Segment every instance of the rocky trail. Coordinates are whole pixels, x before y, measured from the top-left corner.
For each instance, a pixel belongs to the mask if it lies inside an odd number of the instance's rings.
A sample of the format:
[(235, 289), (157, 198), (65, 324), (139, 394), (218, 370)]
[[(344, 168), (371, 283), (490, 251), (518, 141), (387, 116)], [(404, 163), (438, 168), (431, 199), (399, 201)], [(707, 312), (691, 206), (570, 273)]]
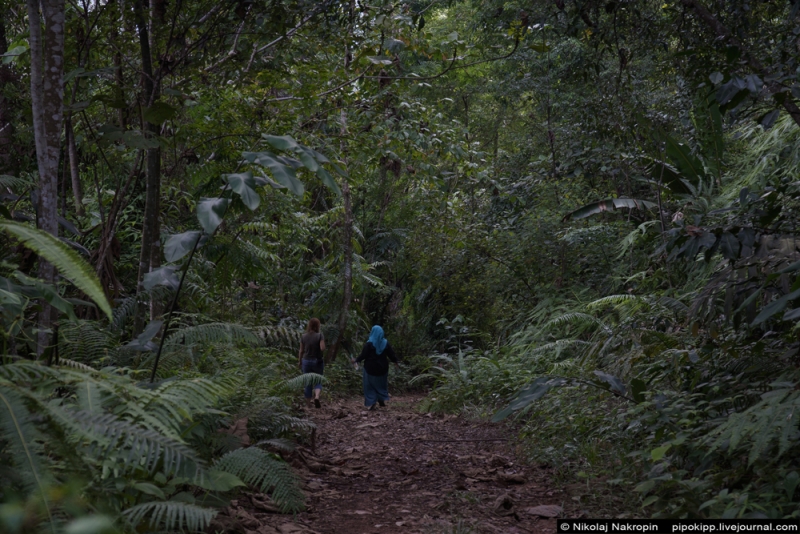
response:
[(321, 409), (310, 408), (308, 415), (317, 425), (314, 447), (302, 448), (292, 456), (292, 462), (304, 480), (308, 510), (293, 517), (273, 513), (270, 505), (255, 497), (246, 497), (234, 502), (222, 514), (240, 525), (229, 530), (251, 534), (341, 534), (528, 533), (555, 533), (557, 516), (577, 517), (584, 514), (579, 503), (566, 492), (553, 488), (551, 471), (543, 466), (523, 465), (515, 453), (513, 436), (504, 434), (504, 427), (453, 416), (420, 413), (415, 407), (422, 397), (399, 396), (377, 411), (365, 411), (360, 398), (325, 402)]

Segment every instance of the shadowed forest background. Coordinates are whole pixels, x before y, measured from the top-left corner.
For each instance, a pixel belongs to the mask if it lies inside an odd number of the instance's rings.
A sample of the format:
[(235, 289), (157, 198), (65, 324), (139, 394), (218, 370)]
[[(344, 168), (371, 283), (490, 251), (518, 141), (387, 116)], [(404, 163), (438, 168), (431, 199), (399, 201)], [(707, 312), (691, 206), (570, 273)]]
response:
[[(393, 391), (428, 391), (421, 408), (510, 424), (529, 460), (553, 467), (560, 481), (598, 480), (626, 498), (626, 513), (640, 517), (799, 517), (800, 443), (800, 250), (797, 242), (800, 201), (800, 2), (732, 0), (350, 1), (226, 0), (30, 0), (26, 3), (0, 0), (0, 316), (3, 362), (0, 373), (0, 520), (3, 532), (116, 532), (201, 531), (245, 485), (267, 493), (283, 513), (304, 509), (299, 481), (281, 455), (312, 439), (314, 425), (299, 412), (299, 386), (320, 378), (297, 373), (298, 340), (308, 318), (319, 316), (328, 345), (324, 395), (357, 395), (361, 379), (349, 366), (375, 324), (381, 324), (404, 365), (389, 376)], [(224, 430), (245, 417), (253, 447)]]

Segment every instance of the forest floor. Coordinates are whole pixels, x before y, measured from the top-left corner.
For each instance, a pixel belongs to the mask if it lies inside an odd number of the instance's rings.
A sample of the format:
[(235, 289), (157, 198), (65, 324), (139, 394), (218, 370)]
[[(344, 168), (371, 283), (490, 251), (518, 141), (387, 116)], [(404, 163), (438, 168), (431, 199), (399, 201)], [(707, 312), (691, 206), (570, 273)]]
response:
[(374, 533), (433, 534), (487, 534), (556, 533), (556, 517), (597, 517), (599, 511), (583, 498), (590, 489), (587, 482), (562, 486), (553, 483), (553, 470), (547, 466), (527, 465), (518, 456), (514, 437), (506, 426), (449, 415), (420, 413), (415, 406), (424, 397), (405, 395), (392, 398), (385, 408), (366, 411), (361, 398), (325, 401), (321, 409), (310, 408), (307, 414), (317, 425), (314, 447), (302, 447), (290, 459), (303, 479), (308, 510), (293, 517), (270, 512), (270, 505), (256, 496), (235, 501), (221, 513), (239, 524), (228, 531), (249, 534), (370, 534)]

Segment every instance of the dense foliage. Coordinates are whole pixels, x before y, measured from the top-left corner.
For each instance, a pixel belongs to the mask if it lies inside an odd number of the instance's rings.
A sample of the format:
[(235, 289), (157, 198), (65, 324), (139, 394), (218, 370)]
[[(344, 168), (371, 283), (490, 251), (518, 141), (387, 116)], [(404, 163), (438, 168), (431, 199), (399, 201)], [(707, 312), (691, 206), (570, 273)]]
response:
[[(282, 457), (313, 425), (295, 416), (289, 398), (312, 376), (296, 377), (297, 340), (308, 317), (320, 317), (329, 346), (328, 383), (343, 393), (357, 391), (359, 379), (340, 361), (358, 350), (372, 324), (381, 323), (406, 364), (399, 383), (431, 388), (425, 408), (483, 415), (517, 424), (530, 455), (570, 476), (592, 477), (635, 491), (634, 514), (676, 517), (797, 517), (800, 451), (797, 320), (800, 316), (800, 255), (796, 246), (800, 163), (797, 3), (560, 0), (535, 4), (494, 0), (395, 3), (377, 1), (84, 2), (0, 0), (0, 306), (3, 364), (0, 368), (0, 524), (9, 532), (202, 530), (230, 498), (244, 487), (270, 493), (277, 507), (290, 512), (304, 506), (298, 484)], [(247, 447), (224, 430), (246, 417), (255, 446)]]

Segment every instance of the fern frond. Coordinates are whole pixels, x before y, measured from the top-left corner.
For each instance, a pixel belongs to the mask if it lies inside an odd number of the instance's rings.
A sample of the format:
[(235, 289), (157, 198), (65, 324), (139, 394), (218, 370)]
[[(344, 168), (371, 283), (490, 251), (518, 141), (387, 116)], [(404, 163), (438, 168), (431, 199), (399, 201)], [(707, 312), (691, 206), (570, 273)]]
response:
[(10, 449), (12, 460), (19, 469), (15, 470), (26, 491), (39, 493), (47, 511), (51, 526), (53, 520), (46, 490), (48, 475), (42, 465), (40, 458), (43, 454), (43, 450), (41, 437), (34, 426), (31, 414), (25, 406), (22, 396), (9, 385), (1, 384), (0, 392), (0, 436)]
[(748, 453), (748, 464), (751, 465), (771, 450), (770, 457), (773, 461), (785, 454), (800, 436), (797, 425), (800, 421), (800, 392), (783, 387), (764, 394), (761, 401), (740, 413), (733, 414), (709, 434), (706, 440), (712, 450), (718, 449), (724, 444), (728, 444), (728, 453), (733, 453), (740, 449), (745, 449)]
[(565, 324), (584, 322), (596, 324), (606, 332), (611, 332), (610, 328), (594, 316), (588, 314), (577, 312), (573, 312), (562, 315), (551, 320), (546, 323), (543, 328), (554, 326), (561, 326)]
[(258, 442), (254, 445), (261, 447), (271, 447), (288, 452), (294, 451), (297, 447), (296, 443), (288, 439), (280, 438), (274, 438), (270, 439), (266, 439)]
[(257, 335), (268, 343), (277, 346), (294, 347), (298, 346), (302, 335), (302, 331), (283, 326), (263, 326), (256, 329)]
[(189, 345), (200, 343), (220, 343), (257, 345), (261, 343), (259, 339), (252, 331), (241, 325), (233, 323), (209, 323), (200, 325), (183, 328), (169, 335), (165, 345), (184, 344)]
[(643, 302), (642, 298), (636, 295), (626, 294), (620, 294), (618, 295), (612, 295), (601, 298), (587, 304), (588, 309), (598, 308), (610, 305), (618, 306), (635, 302)]
[(182, 442), (159, 433), (121, 419), (113, 414), (107, 413), (101, 414), (52, 408), (47, 413), (57, 416), (64, 425), (70, 427), (79, 435), (92, 440), (95, 447), (101, 451), (101, 458), (110, 458), (116, 463), (128, 467), (141, 468), (152, 474), (158, 470), (166, 474), (177, 473), (190, 478), (195, 476), (202, 466), (202, 462), (191, 448)]
[(201, 532), (209, 526), (217, 511), (182, 502), (172, 501), (165, 502), (152, 502), (140, 504), (123, 511), (122, 515), (134, 529), (146, 520), (148, 525), (153, 528), (163, 529), (169, 531), (180, 531)]
[(273, 499), (286, 514), (304, 510), (304, 496), (299, 486), (299, 480), (286, 463), (275, 459), (271, 455), (257, 447), (244, 448), (227, 453), (214, 464), (215, 469), (224, 471), (232, 474), (249, 484), (259, 488), (263, 492), (270, 492)]
[(64, 358), (59, 358), (58, 363), (59, 366), (64, 366), (72, 368), (91, 372), (96, 370), (93, 367), (76, 361)]
[(17, 189), (23, 189), (33, 184), (33, 183), (29, 178), (16, 177), (8, 175), (0, 175), (0, 188), (7, 188), (12, 190)]
[(242, 240), (242, 244), (245, 249), (259, 259), (268, 263), (277, 265), (281, 265), (281, 258), (276, 254), (266, 250), (246, 240)]
[(288, 389), (296, 389), (303, 388), (309, 385), (313, 386), (324, 383), (326, 380), (325, 376), (314, 373), (305, 373), (295, 377), (284, 381), (284, 386)]
[(113, 331), (118, 333), (123, 330), (128, 319), (133, 317), (136, 307), (136, 296), (131, 296), (120, 300), (114, 309), (111, 324)]
[(568, 348), (582, 346), (589, 346), (593, 344), (582, 340), (570, 339), (561, 339), (531, 349), (527, 351), (527, 355), (533, 355), (551, 351), (560, 352)]
[(67, 278), (93, 300), (104, 313), (111, 319), (112, 311), (98, 278), (93, 268), (75, 252), (57, 238), (41, 230), (9, 220), (0, 219), (0, 229), (23, 243), (26, 247), (35, 252), (50, 262)]

